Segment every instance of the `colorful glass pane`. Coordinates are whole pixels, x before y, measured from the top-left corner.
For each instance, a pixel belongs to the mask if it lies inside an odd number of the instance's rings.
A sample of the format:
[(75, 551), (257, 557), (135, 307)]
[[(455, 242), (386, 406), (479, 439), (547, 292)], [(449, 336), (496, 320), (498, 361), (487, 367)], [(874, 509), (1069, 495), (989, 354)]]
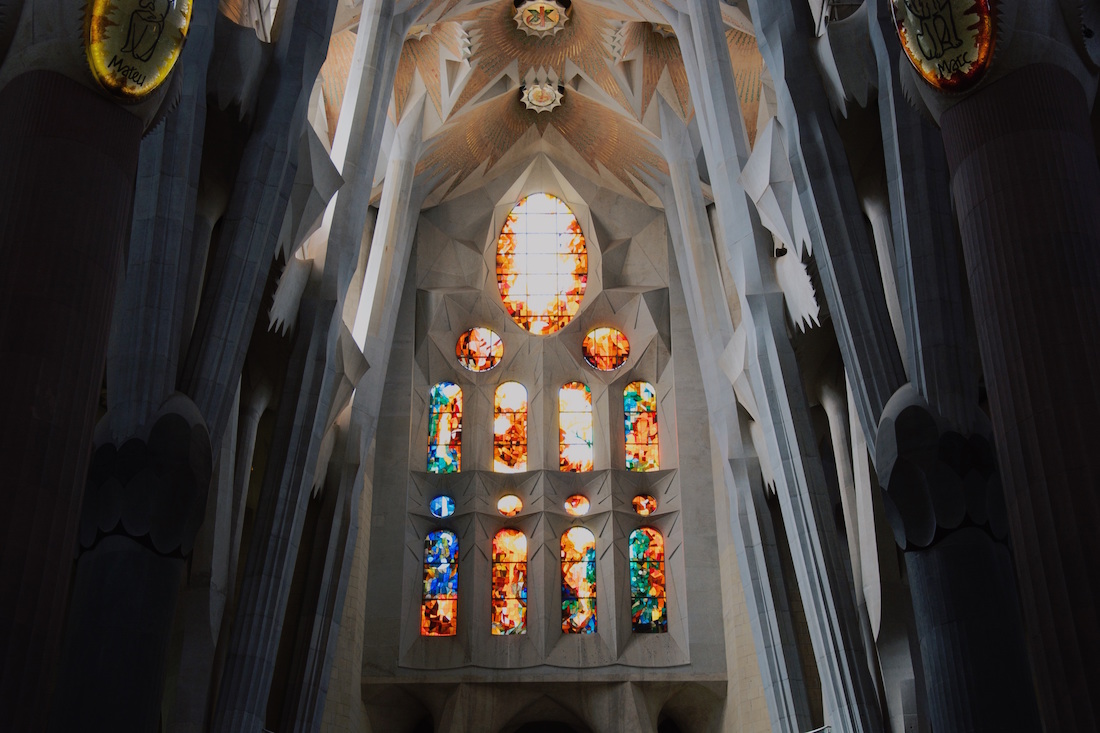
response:
[(632, 504), (635, 512), (641, 516), (645, 517), (656, 511), (657, 505), (657, 501), (652, 495), (638, 495), (632, 499)]
[(639, 381), (628, 384), (624, 390), (625, 457), (627, 470), (650, 471), (659, 469), (657, 413), (657, 400), (653, 384)]
[(433, 498), (429, 503), (429, 507), (432, 515), (440, 518), (444, 518), (450, 516), (454, 513), (456, 506), (454, 501), (451, 497), (444, 495)]
[(494, 400), (494, 471), (509, 473), (527, 471), (527, 389), (517, 382), (505, 382), (496, 389)]
[(498, 512), (504, 516), (509, 517), (515, 516), (523, 509), (523, 502), (518, 496), (510, 494), (502, 497), (498, 500), (497, 505)]
[(429, 533), (425, 539), (424, 577), (421, 622), (421, 636), (454, 636), (457, 632), (458, 567), (458, 539), (454, 533), (446, 530), (437, 530)]
[(583, 527), (572, 527), (564, 533), (561, 540), (562, 586), (562, 632), (567, 633), (596, 633), (596, 560), (595, 537), (591, 531)]
[(463, 367), (471, 371), (478, 372), (490, 370), (498, 364), (503, 356), (504, 348), (502, 340), (495, 332), (488, 328), (476, 327), (463, 332), (459, 337), (456, 346), (456, 356)]
[(427, 470), (433, 473), (448, 473), (460, 471), (461, 453), (462, 389), (452, 382), (442, 382), (432, 387), (429, 397), (428, 455)]
[(586, 361), (595, 368), (602, 371), (612, 371), (624, 365), (629, 355), (629, 344), (626, 335), (615, 329), (607, 327), (603, 327), (592, 330), (587, 334), (582, 343), (582, 350)]
[(591, 391), (587, 385), (575, 381), (565, 384), (559, 391), (560, 470), (574, 472), (589, 471), (593, 470), (593, 424)]
[(523, 328), (535, 335), (552, 334), (566, 325), (579, 310), (587, 282), (587, 252), (584, 235), (576, 218), (564, 202), (552, 195), (540, 193), (521, 199), (508, 215), (498, 240), (496, 262), (498, 287), (509, 315)]
[(662, 633), (667, 631), (666, 589), (664, 567), (664, 542), (662, 534), (649, 526), (633, 530), (629, 537), (630, 578), (631, 596), (632, 630), (641, 633)]
[(514, 529), (502, 529), (494, 536), (492, 544), (492, 635), (526, 634), (526, 611), (527, 587), (526, 583), (527, 539), (523, 533)]
[(574, 516), (582, 516), (587, 514), (590, 510), (590, 503), (588, 499), (582, 495), (576, 494), (567, 498), (564, 503), (564, 507), (567, 513)]

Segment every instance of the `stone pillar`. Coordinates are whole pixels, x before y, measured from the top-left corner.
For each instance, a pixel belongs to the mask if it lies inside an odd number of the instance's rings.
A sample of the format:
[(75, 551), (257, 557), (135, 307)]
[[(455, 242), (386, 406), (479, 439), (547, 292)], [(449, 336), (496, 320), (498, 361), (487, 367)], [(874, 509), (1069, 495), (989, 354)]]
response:
[(941, 429), (933, 416), (908, 387), (891, 400), (880, 425), (877, 464), (885, 491), (886, 512), (899, 546), (904, 549), (933, 731), (1039, 731), (1040, 727), (1028, 665), (1012, 563), (1007, 543), (1007, 523), (993, 449), (984, 438)]
[(962, 239), (969, 285), (1020, 581), (1044, 723), (1048, 732), (1095, 731), (1100, 727), (1100, 526), (1100, 451), (1097, 446), (1100, 387), (1100, 178), (1086, 92), (1075, 77), (1060, 67), (1036, 63), (1008, 73), (945, 111), (940, 119)]
[(204, 515), (206, 496), (211, 476), (211, 452), (208, 433), (195, 405), (181, 395), (171, 396), (146, 432), (117, 446), (108, 441), (97, 447), (91, 464), (79, 531), (80, 547), (56, 697), (51, 718), (51, 730), (60, 732), (87, 729), (91, 720), (97, 730), (146, 731), (157, 730), (163, 691), (167, 646), (185, 566)]
[(41, 730), (45, 725), (72, 570), (73, 551), (103, 370), (115, 288), (129, 230), (142, 120), (86, 87), (56, 72), (40, 70), (19, 75), (0, 90), (0, 240), (4, 262), (0, 281), (0, 378), (7, 391), (0, 440), (0, 459), (6, 475), (0, 495), (0, 687), (0, 730)]

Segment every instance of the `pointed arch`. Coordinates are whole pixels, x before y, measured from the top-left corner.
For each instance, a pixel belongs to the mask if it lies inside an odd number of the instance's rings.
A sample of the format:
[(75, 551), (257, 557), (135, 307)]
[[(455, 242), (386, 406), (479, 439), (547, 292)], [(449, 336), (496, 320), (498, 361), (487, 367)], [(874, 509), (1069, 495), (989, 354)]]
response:
[(559, 390), (559, 454), (561, 471), (581, 472), (593, 470), (593, 419), (591, 390), (585, 383), (573, 381), (565, 384)]
[(656, 392), (652, 384), (644, 381), (636, 381), (628, 384), (624, 391), (625, 465), (628, 470), (641, 471), (654, 471), (659, 469), (657, 406)]
[(528, 454), (527, 437), (527, 390), (522, 384), (513, 381), (503, 383), (497, 387), (494, 397), (494, 472), (513, 473), (526, 471)]
[(506, 528), (497, 532), (492, 541), (492, 635), (526, 634), (527, 592), (526, 574), (527, 570), (527, 537), (522, 531)]
[(591, 530), (580, 526), (575, 526), (566, 531), (561, 538), (562, 600), (562, 633), (588, 634), (596, 632), (596, 540)]
[(421, 636), (454, 636), (457, 632), (458, 571), (458, 537), (450, 530), (434, 530), (425, 537), (425, 548), (421, 626)]
[(630, 533), (629, 540), (629, 549), (632, 631), (643, 633), (667, 633), (666, 589), (664, 563), (664, 537), (659, 531), (651, 527), (641, 527)]
[(440, 382), (432, 387), (429, 397), (429, 418), (427, 471), (433, 473), (444, 473), (459, 472), (461, 463), (462, 399), (462, 389), (452, 382)]

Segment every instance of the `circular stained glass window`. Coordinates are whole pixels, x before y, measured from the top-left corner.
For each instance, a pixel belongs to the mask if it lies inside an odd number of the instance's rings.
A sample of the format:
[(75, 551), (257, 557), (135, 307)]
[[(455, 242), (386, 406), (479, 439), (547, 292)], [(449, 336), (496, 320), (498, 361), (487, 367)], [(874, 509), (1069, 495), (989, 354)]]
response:
[(515, 516), (523, 509), (523, 502), (517, 495), (505, 495), (498, 500), (497, 505), (498, 512), (504, 516), (509, 517)]
[(629, 344), (625, 335), (616, 329), (607, 327), (602, 327), (590, 331), (583, 340), (582, 349), (586, 361), (595, 368), (602, 371), (612, 371), (624, 365), (629, 355)]
[(576, 494), (567, 498), (564, 503), (564, 507), (567, 513), (574, 516), (582, 516), (588, 514), (590, 507), (590, 503), (588, 499), (582, 495)]
[(497, 365), (503, 356), (504, 345), (501, 339), (495, 332), (490, 329), (482, 327), (476, 327), (465, 331), (460, 335), (456, 344), (456, 355), (461, 365), (468, 370), (476, 372), (488, 371)]
[(633, 498), (632, 503), (635, 512), (639, 515), (644, 517), (649, 515), (656, 511), (657, 505), (657, 501), (652, 495), (639, 495)]
[(556, 332), (569, 323), (579, 309), (587, 283), (588, 262), (585, 239), (575, 216), (565, 203), (553, 195), (541, 193), (522, 198), (508, 215), (498, 239), (496, 260), (498, 287), (508, 313), (520, 326), (535, 335), (548, 335)]
[(455, 511), (456, 505), (454, 500), (450, 496), (442, 495), (434, 498), (430, 501), (429, 506), (431, 513), (435, 516), (441, 518), (451, 516)]

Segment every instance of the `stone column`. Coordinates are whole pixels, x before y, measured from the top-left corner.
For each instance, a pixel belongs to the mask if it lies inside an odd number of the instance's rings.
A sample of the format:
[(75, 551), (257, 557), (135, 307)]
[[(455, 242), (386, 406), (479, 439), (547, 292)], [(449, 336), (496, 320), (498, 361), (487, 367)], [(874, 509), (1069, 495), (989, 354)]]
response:
[(1009, 72), (942, 113), (940, 119), (960, 228), (973, 309), (1020, 582), (1044, 724), (1048, 732), (1094, 731), (1100, 727), (1100, 506), (1096, 492), (1100, 482), (1100, 426), (1100, 220), (1100, 178), (1086, 92), (1069, 70), (1046, 64), (1034, 64)]
[(0, 462), (7, 473), (0, 495), (0, 695), (0, 730), (43, 730), (60, 646), (77, 527), (102, 377), (114, 294), (129, 230), (142, 120), (84, 85), (53, 71), (37, 70), (16, 77), (0, 90), (0, 241), (4, 262), (0, 279), (0, 378), (7, 391), (0, 440)]

